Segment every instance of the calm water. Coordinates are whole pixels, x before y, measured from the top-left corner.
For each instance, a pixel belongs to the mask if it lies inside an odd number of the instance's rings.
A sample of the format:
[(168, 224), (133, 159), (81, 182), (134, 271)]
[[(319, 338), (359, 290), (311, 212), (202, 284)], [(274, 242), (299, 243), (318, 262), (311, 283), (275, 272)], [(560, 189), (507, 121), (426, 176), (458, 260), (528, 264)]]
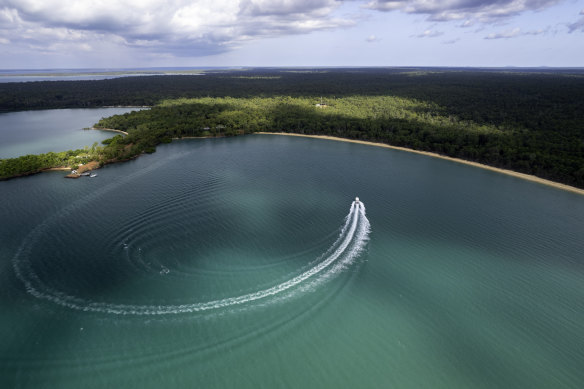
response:
[(111, 69), (92, 68), (84, 69), (0, 69), (0, 83), (19, 82), (54, 81), (103, 80), (124, 77), (148, 76), (153, 75), (174, 75), (179, 74), (200, 75), (192, 71), (205, 70), (234, 69), (233, 67), (157, 67), (155, 68), (149, 68), (133, 69), (129, 68)]
[(17, 157), (21, 155), (63, 151), (91, 146), (95, 142), (100, 142), (105, 139), (110, 138), (116, 134), (111, 132), (91, 130), (82, 130), (98, 122), (101, 118), (132, 111), (139, 108), (98, 108), (96, 109), (73, 109), (30, 111), (0, 113), (0, 159)]
[[(4, 206), (0, 208), (0, 312), (0, 378), (4, 387), (38, 388), (121, 387), (133, 388), (234, 387), (354, 388), (358, 387), (507, 388), (581, 388), (584, 384), (584, 248), (584, 197), (478, 169), (413, 154), (342, 142), (262, 135), (224, 139), (186, 140), (159, 147), (157, 153), (101, 169), (95, 179), (64, 180), (58, 171), (0, 183)], [(351, 204), (356, 195), (362, 199), (367, 211)]]

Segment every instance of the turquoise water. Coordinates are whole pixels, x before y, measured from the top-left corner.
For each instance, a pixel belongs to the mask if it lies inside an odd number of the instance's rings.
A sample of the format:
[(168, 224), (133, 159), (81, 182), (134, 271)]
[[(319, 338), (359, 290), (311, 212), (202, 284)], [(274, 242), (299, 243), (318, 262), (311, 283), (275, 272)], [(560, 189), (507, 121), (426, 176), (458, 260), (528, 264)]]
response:
[[(0, 208), (0, 312), (0, 377), (4, 387), (58, 388), (97, 387), (217, 387), (268, 388), (377, 387), (578, 388), (584, 385), (584, 290), (583, 283), (584, 199), (578, 195), (467, 166), (398, 151), (333, 141), (263, 135), (222, 139), (185, 140), (158, 147), (157, 153), (101, 169), (96, 179), (64, 180), (60, 171), (0, 183), (5, 206)], [(352, 203), (358, 195), (365, 206)]]
[(82, 129), (89, 127), (98, 122), (101, 118), (133, 111), (139, 108), (93, 108), (91, 109), (74, 109), (27, 111), (4, 113), (0, 113), (0, 159), (17, 157), (21, 155), (63, 151), (91, 146), (95, 142), (101, 143), (104, 139), (111, 138), (115, 133), (104, 131), (90, 131)]

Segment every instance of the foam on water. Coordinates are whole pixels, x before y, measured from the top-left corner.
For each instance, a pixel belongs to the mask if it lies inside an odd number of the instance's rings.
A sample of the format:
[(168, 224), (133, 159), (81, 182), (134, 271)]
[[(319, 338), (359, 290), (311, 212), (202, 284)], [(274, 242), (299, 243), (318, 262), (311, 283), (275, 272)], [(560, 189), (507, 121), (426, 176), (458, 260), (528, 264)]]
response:
[(330, 279), (356, 260), (367, 242), (370, 229), (369, 222), (365, 214), (365, 208), (362, 202), (353, 202), (337, 239), (324, 254), (314, 261), (309, 269), (286, 281), (269, 288), (238, 296), (203, 302), (175, 305), (140, 305), (97, 302), (77, 297), (52, 288), (45, 284), (36, 273), (30, 257), (30, 248), (41, 235), (45, 233), (50, 223), (46, 222), (36, 228), (24, 241), (13, 260), (13, 267), (17, 276), (23, 283), (30, 294), (37, 298), (50, 301), (59, 305), (76, 310), (121, 315), (160, 315), (194, 313), (248, 304), (260, 300), (265, 301), (274, 296), (289, 296), (309, 290), (322, 282)]

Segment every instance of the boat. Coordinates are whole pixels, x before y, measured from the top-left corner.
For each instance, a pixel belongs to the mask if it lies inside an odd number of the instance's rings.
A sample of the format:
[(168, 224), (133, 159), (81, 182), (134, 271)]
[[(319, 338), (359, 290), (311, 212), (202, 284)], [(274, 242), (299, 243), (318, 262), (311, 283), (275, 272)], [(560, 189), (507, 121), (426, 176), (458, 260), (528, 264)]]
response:
[(88, 176), (91, 178), (95, 177), (98, 175), (96, 173), (92, 173)]
[(359, 197), (356, 197), (355, 199), (355, 203), (359, 204), (360, 202)]
[(82, 176), (90, 176), (90, 173), (89, 172), (85, 172), (80, 174)]

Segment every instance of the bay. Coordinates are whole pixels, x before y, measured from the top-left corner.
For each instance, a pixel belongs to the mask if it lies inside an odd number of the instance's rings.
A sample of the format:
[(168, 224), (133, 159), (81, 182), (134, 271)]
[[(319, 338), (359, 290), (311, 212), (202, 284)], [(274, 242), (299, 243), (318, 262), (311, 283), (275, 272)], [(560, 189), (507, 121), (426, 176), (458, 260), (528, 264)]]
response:
[(29, 154), (38, 154), (50, 152), (58, 152), (90, 146), (95, 142), (100, 142), (115, 135), (111, 132), (83, 129), (90, 127), (102, 118), (133, 111), (140, 108), (93, 108), (89, 109), (71, 109), (27, 111), (0, 113), (0, 159), (16, 157)]
[[(298, 387), (309, 388), (336, 387), (484, 387), (579, 388), (584, 384), (584, 297), (583, 278), (584, 202), (580, 195), (464, 165), (399, 151), (334, 141), (267, 135), (254, 135), (236, 138), (183, 140), (158, 147), (157, 153), (100, 169), (95, 179), (64, 180), (58, 171), (0, 183), (4, 204), (0, 209), (0, 312), (0, 378), (4, 387), (90, 388), (109, 387)], [(354, 196), (359, 196), (367, 211), (355, 213)]]

